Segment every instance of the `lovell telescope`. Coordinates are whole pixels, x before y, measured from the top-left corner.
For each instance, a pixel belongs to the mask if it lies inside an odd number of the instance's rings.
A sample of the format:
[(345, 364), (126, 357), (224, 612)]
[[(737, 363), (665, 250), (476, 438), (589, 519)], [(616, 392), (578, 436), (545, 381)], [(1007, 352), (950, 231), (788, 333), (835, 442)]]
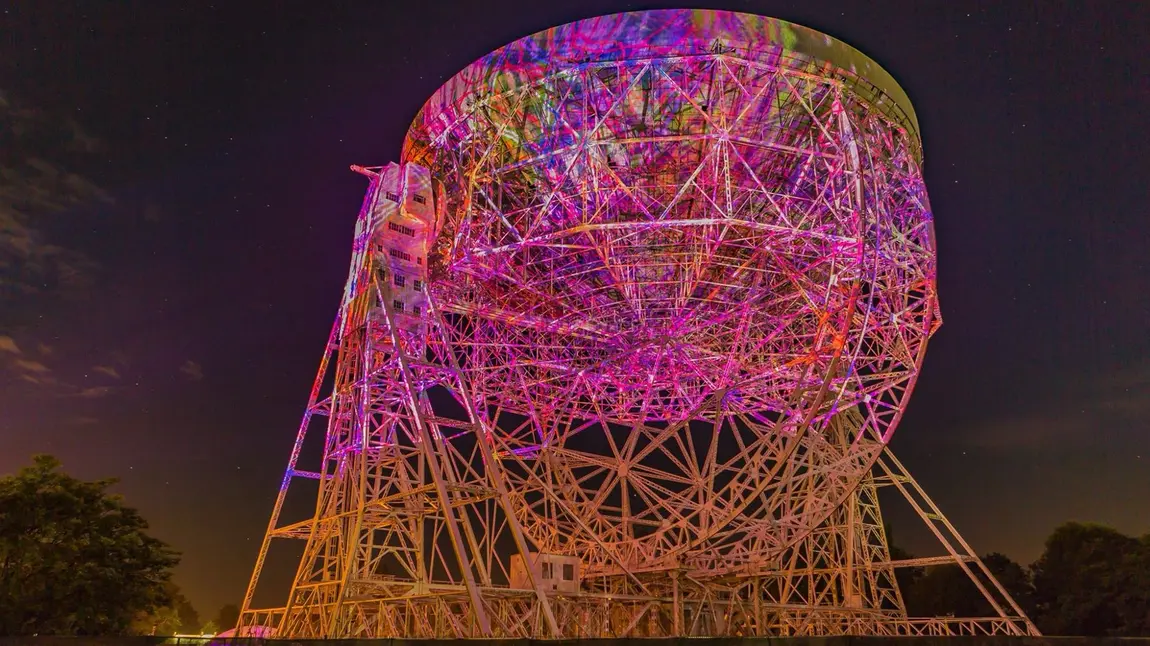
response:
[[(356, 169), (371, 181), (357, 224), (348, 281), (246, 595), (237, 634), (299, 638), (558, 638), (718, 636), (1038, 634), (1033, 624), (887, 447), (913, 389), (929, 339), (939, 326), (933, 221), (922, 173), (921, 141), (912, 104), (893, 78), (865, 55), (824, 34), (777, 19), (723, 11), (668, 10), (615, 14), (563, 25), (515, 41), (466, 67), (428, 100), (409, 130), (398, 164)], [(961, 566), (988, 601), (986, 618), (909, 618), (894, 575), (898, 567), (946, 564)], [(876, 492), (896, 489), (940, 541), (940, 557), (892, 561)], [(261, 573), (280, 538), (303, 544), (287, 597), (265, 610)], [(289, 490), (314, 497), (314, 513), (297, 521), (282, 516)], [(322, 437), (322, 455), (302, 455), (308, 436)]]

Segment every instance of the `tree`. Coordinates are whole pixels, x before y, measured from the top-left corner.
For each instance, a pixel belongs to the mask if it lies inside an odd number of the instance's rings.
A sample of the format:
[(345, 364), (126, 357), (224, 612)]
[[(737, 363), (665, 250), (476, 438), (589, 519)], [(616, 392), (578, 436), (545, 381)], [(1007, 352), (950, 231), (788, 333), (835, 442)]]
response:
[(985, 613), (972, 613), (971, 608), (977, 606), (981, 596), (962, 569), (955, 564), (928, 566), (922, 574), (903, 594), (909, 616), (919, 617), (946, 616), (981, 616)]
[(179, 632), (185, 634), (197, 634), (201, 626), (201, 621), (198, 613), (184, 595), (177, 588), (172, 595), (173, 601), (171, 605), (174, 607), (180, 619)]
[(1150, 533), (1141, 538), (1137, 549), (1127, 554), (1123, 559), (1119, 575), (1116, 582), (1119, 592), (1116, 602), (1120, 625), (1115, 628), (1113, 634), (1130, 637), (1137, 636), (1150, 636)]
[(138, 635), (151, 635), (170, 636), (180, 632), (181, 619), (178, 610), (170, 605), (157, 608), (149, 613), (139, 614), (132, 623), (129, 632)]
[[(923, 568), (919, 567), (914, 567), (903, 566), (895, 568), (894, 572), (896, 584), (905, 604), (908, 600), (908, 596), (912, 594), (912, 590), (923, 574)], [(890, 560), (894, 562), (911, 560), (914, 558), (912, 554), (893, 544), (889, 544), (889, 550)]]
[[(985, 565), (1030, 618), (1048, 635), (1133, 637), (1150, 635), (1150, 535), (1137, 539), (1100, 525), (1067, 523), (1056, 528), (1046, 541), (1044, 553), (1028, 570), (1002, 554), (992, 553), (981, 558)], [(941, 565), (927, 568), (901, 568), (895, 573), (910, 616), (955, 616), (978, 617), (996, 614), (959, 565)], [(907, 559), (911, 556), (891, 544), (892, 561)]]
[(135, 509), (125, 506), (120, 498), (107, 492), (115, 480), (82, 481), (61, 472), (58, 459), (38, 454), (31, 465), (0, 479), (0, 635), (54, 634), (73, 635), (124, 634), (136, 618), (168, 605), (171, 600), (167, 585), (179, 557), (167, 545), (147, 534), (148, 524)]
[(1036, 624), (1046, 634), (1097, 636), (1122, 634), (1139, 623), (1135, 617), (1124, 618), (1121, 611), (1134, 612), (1139, 605), (1139, 595), (1144, 599), (1148, 593), (1145, 588), (1138, 590), (1123, 590), (1132, 574), (1126, 572), (1126, 567), (1136, 567), (1139, 553), (1145, 548), (1140, 541), (1105, 526), (1072, 522), (1059, 526), (1046, 540), (1044, 552), (1032, 566), (1036, 606)]
[(234, 604), (226, 604), (219, 609), (215, 622), (223, 631), (232, 629), (237, 626), (240, 615), (240, 610), (238, 606)]
[[(907, 586), (900, 586), (910, 616), (938, 616), (983, 617), (997, 614), (966, 572), (957, 563), (928, 567), (924, 573)], [(991, 553), (981, 558), (988, 569), (1025, 612), (1030, 612), (1033, 604), (1033, 587), (1027, 572), (1022, 566), (1000, 553)], [(993, 588), (987, 589), (1001, 603), (1001, 595)], [(984, 585), (991, 586), (990, 582), (980, 577)], [(1004, 611), (1012, 613), (1012, 608), (1004, 607)], [(976, 564), (969, 564), (970, 568), (977, 568)]]
[[(994, 552), (982, 557), (983, 562), (997, 580), (1029, 617), (1033, 616), (1035, 609), (1035, 592), (1033, 583), (1030, 573), (1027, 568), (1000, 553)], [(1010, 608), (1004, 608), (1008, 613), (1012, 612)], [(990, 611), (989, 604), (986, 611)]]
[(150, 635), (199, 634), (200, 620), (198, 613), (174, 582), (169, 581), (165, 585), (166, 595), (169, 600), (167, 604), (148, 613), (138, 614), (129, 631), (138, 635)]

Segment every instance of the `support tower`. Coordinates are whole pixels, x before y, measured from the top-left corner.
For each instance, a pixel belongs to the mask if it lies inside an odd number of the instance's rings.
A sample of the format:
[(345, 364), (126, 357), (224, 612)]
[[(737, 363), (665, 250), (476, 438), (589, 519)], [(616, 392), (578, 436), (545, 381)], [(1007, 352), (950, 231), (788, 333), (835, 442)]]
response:
[[(779, 20), (729, 12), (672, 10), (612, 15), (560, 26), (514, 42), (465, 68), (428, 101), (411, 126), (399, 164), (358, 170), (371, 181), (356, 227), (350, 275), (244, 602), (240, 633), (262, 627), (284, 637), (544, 637), (987, 634), (1036, 634), (1035, 628), (887, 448), (918, 374), (928, 340), (939, 325), (932, 217), (922, 177), (921, 145), (912, 105), (894, 80), (865, 55), (825, 35)], [(958, 563), (987, 599), (987, 619), (908, 618), (894, 574), (898, 566)], [(945, 547), (941, 559), (892, 561), (875, 492), (886, 485), (904, 494)], [(270, 544), (296, 538), (304, 545), (285, 605), (270, 611), (252, 608)], [(289, 489), (304, 481), (315, 487), (314, 514), (296, 522), (281, 517)], [(300, 465), (309, 433), (323, 439), (314, 471)]]

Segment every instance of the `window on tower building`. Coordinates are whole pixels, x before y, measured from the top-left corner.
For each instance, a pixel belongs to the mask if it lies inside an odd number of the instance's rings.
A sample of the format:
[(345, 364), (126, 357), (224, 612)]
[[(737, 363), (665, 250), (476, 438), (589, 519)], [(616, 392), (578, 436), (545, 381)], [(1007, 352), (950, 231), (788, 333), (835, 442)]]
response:
[(388, 229), (410, 237), (414, 237), (415, 231), (413, 228), (393, 222), (387, 222)]

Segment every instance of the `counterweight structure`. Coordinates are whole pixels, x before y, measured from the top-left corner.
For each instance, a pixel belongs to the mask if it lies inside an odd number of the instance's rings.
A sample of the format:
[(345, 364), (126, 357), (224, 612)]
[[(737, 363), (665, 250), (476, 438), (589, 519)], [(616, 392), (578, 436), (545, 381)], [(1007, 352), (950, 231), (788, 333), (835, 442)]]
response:
[[(241, 631), (267, 626), (283, 637), (560, 637), (889, 634), (1036, 634), (1031, 623), (886, 447), (910, 395), (929, 338), (938, 327), (934, 241), (916, 118), (904, 91), (872, 60), (828, 36), (779, 20), (728, 12), (671, 10), (619, 14), (564, 25), (514, 42), (462, 70), (427, 102), (409, 131), (400, 163), (365, 170), (371, 184), (357, 223), (350, 276), (244, 603)], [(898, 566), (957, 563), (986, 597), (988, 618), (909, 618), (893, 573)], [(946, 548), (942, 558), (892, 562), (875, 493), (885, 485), (902, 492)], [(276, 538), (300, 538), (305, 545), (286, 604), (271, 611), (251, 608), (269, 546)], [(319, 482), (314, 515), (297, 523), (280, 518), (288, 488), (302, 479)], [(324, 433), (321, 467), (307, 473), (298, 462), (309, 431)]]

